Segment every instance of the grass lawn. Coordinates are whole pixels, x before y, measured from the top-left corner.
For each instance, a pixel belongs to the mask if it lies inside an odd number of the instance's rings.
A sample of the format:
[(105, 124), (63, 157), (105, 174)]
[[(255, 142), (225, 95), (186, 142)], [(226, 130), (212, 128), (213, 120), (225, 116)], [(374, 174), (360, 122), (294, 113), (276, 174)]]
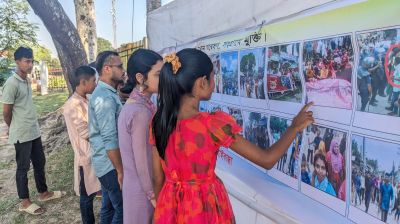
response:
[[(67, 195), (61, 199), (43, 203), (37, 201), (37, 194), (32, 169), (28, 172), (29, 186), (31, 199), (36, 203), (46, 209), (45, 213), (39, 216), (34, 216), (18, 212), (18, 206), (19, 206), (16, 192), (6, 195), (1, 195), (0, 212), (0, 223), (80, 223), (79, 197), (75, 196), (73, 189), (73, 151), (70, 145), (66, 145), (66, 146), (47, 156), (46, 157), (46, 179), (49, 190), (62, 190), (67, 192)], [(95, 200), (95, 210), (96, 219), (98, 221), (101, 202), (101, 200)]]
[[(34, 92), (33, 99), (35, 107), (36, 105), (36, 110), (39, 117), (54, 111), (63, 105), (68, 98), (68, 94), (67, 90), (62, 92), (56, 92), (50, 93), (46, 95), (41, 96)], [(0, 120), (3, 120), (3, 106), (0, 102)]]

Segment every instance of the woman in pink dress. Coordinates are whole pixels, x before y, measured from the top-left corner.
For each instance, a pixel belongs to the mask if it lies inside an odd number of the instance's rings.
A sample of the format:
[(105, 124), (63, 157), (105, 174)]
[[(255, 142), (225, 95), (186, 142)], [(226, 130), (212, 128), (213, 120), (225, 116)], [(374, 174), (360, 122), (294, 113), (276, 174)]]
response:
[(129, 77), (128, 84), (133, 86), (133, 90), (122, 109), (119, 116), (118, 123), (118, 136), (121, 156), (123, 164), (123, 170), (124, 176), (122, 189), (123, 197), (123, 217), (124, 223), (150, 223), (152, 219), (155, 203), (152, 181), (152, 158), (151, 147), (148, 143), (149, 129), (150, 122), (155, 112), (155, 106), (150, 100), (151, 95), (157, 92), (158, 88), (158, 77), (163, 64), (161, 56), (151, 50), (139, 49), (132, 54), (128, 61), (127, 71)]
[(333, 139), (331, 143), (329, 152), (327, 154), (326, 159), (328, 163), (328, 167), (329, 179), (331, 182), (336, 192), (338, 192), (344, 178), (344, 171), (345, 163), (344, 158), (341, 153), (339, 149), (339, 145), (340, 143), (338, 139)]

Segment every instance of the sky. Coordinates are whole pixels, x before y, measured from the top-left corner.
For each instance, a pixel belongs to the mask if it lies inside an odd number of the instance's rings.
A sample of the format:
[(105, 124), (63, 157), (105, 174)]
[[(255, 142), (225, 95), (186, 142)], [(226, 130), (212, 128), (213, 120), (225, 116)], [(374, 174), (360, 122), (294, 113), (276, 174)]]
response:
[[(400, 162), (400, 145), (383, 141), (376, 140), (371, 138), (365, 138), (365, 142), (366, 158), (371, 159), (378, 159), (379, 170), (385, 170), (385, 172), (391, 172), (394, 160), (395, 169), (397, 169)], [(358, 143), (359, 147), (362, 143), (363, 137), (355, 135), (354, 134), (353, 139)]]
[[(117, 32), (117, 46), (134, 41), (141, 40), (146, 34), (146, 0), (116, 0), (116, 10)], [(97, 36), (107, 39), (112, 43), (113, 41), (111, 7), (111, 0), (95, 0), (96, 22)], [(28, 17), (31, 22), (35, 23), (39, 26), (39, 30), (37, 33), (39, 43), (50, 49), (55, 57), (56, 55), (56, 51), (50, 35), (39, 17), (34, 14), (32, 9)], [(76, 25), (74, 0), (59, 0), (64, 9), (64, 10), (74, 24)], [(133, 39), (132, 36), (132, 13), (134, 7), (134, 24)], [(162, 0), (162, 6), (174, 0)]]

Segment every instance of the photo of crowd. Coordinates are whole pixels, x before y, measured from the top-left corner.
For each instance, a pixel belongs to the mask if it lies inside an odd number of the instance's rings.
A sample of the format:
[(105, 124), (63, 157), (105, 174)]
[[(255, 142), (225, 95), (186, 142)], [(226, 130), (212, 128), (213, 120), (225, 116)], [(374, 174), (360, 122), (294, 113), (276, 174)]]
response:
[(244, 135), (246, 139), (263, 149), (266, 149), (270, 144), (268, 132), (268, 119), (266, 115), (261, 113), (244, 111), (243, 114), (245, 127), (244, 125)]
[(352, 205), (386, 223), (398, 223), (400, 214), (400, 145), (392, 143), (356, 135), (352, 136), (352, 162), (351, 205)]
[[(275, 166), (275, 168), (284, 173), (292, 177), (297, 179), (298, 174), (299, 162), (299, 158), (301, 146), (302, 134), (298, 133), (296, 138), (286, 152), (281, 158)], [(291, 124), (291, 120), (286, 119), (272, 116), (270, 118), (270, 129), (273, 143), (277, 142), (281, 137), (286, 130)]]
[(314, 102), (315, 105), (339, 108), (348, 109), (352, 109), (352, 86), (351, 84), (353, 68), (354, 54), (350, 35), (331, 38), (309, 41), (304, 42), (303, 51), (303, 71), (306, 83), (307, 102)]
[(299, 55), (300, 57), (299, 48), (300, 43), (295, 43), (293, 44), (289, 44), (270, 47), (268, 48), (267, 77), (267, 87), (268, 95), (269, 99), (285, 101), (296, 102), (301, 102), (302, 94), (302, 86), (300, 74), (299, 63)]
[(225, 52), (221, 53), (220, 58), (221, 67), (222, 81), (222, 93), (225, 94), (234, 96), (238, 96), (239, 92), (238, 87), (238, 54), (237, 50), (232, 52)]
[[(357, 104), (357, 110), (362, 111), (393, 116), (400, 116), (399, 106), (400, 102), (400, 29), (390, 29), (358, 34), (356, 35), (357, 43), (359, 50), (359, 57), (357, 73), (357, 87), (358, 91)], [(385, 59), (386, 55), (388, 58), (387, 64), (385, 64)]]
[(220, 70), (220, 55), (218, 54), (214, 54), (210, 56), (210, 58), (212, 61), (214, 68), (214, 73), (215, 87), (214, 92), (217, 93), (222, 93), (222, 76)]
[(249, 98), (258, 99), (265, 99), (264, 86), (265, 61), (265, 48), (257, 48), (255, 49), (246, 49), (240, 51), (240, 69), (239, 73), (240, 81), (240, 96)]
[(346, 174), (346, 133), (344, 132), (316, 125), (310, 125), (306, 130), (306, 135), (304, 141), (304, 148), (301, 160), (301, 180), (303, 182), (342, 200), (345, 201), (346, 197), (346, 184), (345, 180)]
[(240, 108), (233, 107), (229, 106), (224, 106), (223, 108), (222, 106), (222, 111), (226, 112), (227, 113), (233, 117), (237, 123), (238, 124), (243, 128), (244, 121), (243, 118), (242, 112)]

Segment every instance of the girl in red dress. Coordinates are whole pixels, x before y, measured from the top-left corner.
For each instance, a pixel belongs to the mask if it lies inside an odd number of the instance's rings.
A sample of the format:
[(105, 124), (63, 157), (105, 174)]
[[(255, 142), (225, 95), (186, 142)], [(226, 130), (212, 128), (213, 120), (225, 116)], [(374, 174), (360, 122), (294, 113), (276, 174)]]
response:
[(219, 147), (228, 147), (249, 160), (267, 169), (271, 169), (289, 147), (295, 138), (297, 133), (313, 122), (312, 112), (307, 112), (311, 104), (306, 105), (293, 120), (292, 124), (280, 140), (267, 150), (263, 150), (240, 136), (241, 128), (230, 115), (220, 111), (213, 113), (199, 112), (199, 101), (204, 100), (209, 100), (214, 89), (214, 81), (213, 64), (207, 55), (198, 49), (184, 49), (177, 53), (169, 55), (164, 59), (165, 63), (160, 73), (159, 84), (158, 109), (153, 119), (150, 141), (153, 145), (153, 160), (155, 184), (155, 192), (157, 200), (154, 217), (154, 223), (160, 224), (191, 223), (195, 224), (208, 223), (236, 223), (227, 193), (222, 182), (216, 175), (214, 171)]

